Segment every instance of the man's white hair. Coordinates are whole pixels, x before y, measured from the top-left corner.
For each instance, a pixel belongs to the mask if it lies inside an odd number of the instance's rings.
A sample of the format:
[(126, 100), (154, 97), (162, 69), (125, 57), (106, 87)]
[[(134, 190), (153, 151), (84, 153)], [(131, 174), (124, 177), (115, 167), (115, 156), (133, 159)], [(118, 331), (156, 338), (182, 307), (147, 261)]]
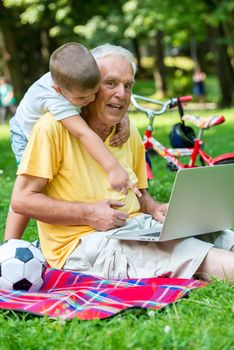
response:
[(122, 47), (123, 46), (119, 46), (108, 44), (103, 44), (91, 50), (91, 52), (93, 56), (97, 62), (101, 59), (108, 56), (119, 56), (123, 57), (128, 60), (132, 67), (134, 75), (135, 75), (137, 68), (133, 54), (128, 50)]

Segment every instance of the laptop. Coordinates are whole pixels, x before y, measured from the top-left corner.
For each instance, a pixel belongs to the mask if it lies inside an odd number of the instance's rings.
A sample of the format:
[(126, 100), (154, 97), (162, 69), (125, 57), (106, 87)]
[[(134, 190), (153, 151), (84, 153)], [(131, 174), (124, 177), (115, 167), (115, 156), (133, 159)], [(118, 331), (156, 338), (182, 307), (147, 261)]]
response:
[(127, 231), (122, 228), (107, 236), (108, 239), (130, 240), (141, 241), (150, 241), (154, 242), (170, 240), (200, 235), (206, 233), (214, 232), (226, 229), (231, 229), (234, 225), (234, 164), (223, 164), (225, 165), (208, 166), (182, 169), (177, 172), (175, 180), (170, 197), (168, 210), (163, 224), (159, 224), (156, 229), (146, 229)]

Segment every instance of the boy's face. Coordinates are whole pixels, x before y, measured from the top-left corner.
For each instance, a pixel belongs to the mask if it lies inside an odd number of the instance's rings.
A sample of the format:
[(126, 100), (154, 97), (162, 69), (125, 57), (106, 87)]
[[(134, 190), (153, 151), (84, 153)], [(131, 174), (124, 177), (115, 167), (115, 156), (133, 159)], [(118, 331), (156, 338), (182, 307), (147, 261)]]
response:
[(54, 87), (54, 88), (57, 92), (61, 94), (72, 104), (76, 106), (82, 107), (87, 105), (91, 102), (95, 100), (96, 94), (99, 88), (99, 83), (95, 88), (86, 90), (84, 89), (77, 89), (74, 91), (70, 91), (59, 88), (61, 87), (55, 86)]

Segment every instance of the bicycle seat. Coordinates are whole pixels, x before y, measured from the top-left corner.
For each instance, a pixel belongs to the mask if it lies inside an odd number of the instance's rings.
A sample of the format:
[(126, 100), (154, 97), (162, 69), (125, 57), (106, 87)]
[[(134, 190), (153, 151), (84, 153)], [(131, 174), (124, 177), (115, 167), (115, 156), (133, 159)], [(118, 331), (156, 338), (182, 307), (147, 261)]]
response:
[(213, 126), (216, 126), (224, 122), (225, 120), (224, 116), (216, 116), (206, 117), (202, 117), (191, 115), (183, 115), (182, 119), (185, 121), (190, 122), (196, 126), (201, 129), (207, 129)]

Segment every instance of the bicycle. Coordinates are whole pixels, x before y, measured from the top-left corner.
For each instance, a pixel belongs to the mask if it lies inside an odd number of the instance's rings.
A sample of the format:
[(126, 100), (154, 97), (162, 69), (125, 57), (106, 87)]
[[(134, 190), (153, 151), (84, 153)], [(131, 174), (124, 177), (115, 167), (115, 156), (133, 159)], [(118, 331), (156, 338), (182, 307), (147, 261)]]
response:
[[(212, 127), (219, 125), (225, 121), (224, 116), (220, 116), (202, 117), (184, 114), (183, 103), (190, 101), (193, 97), (189, 96), (184, 96), (170, 99), (165, 102), (160, 101), (134, 94), (131, 97), (131, 102), (136, 109), (145, 113), (149, 119), (149, 123), (145, 131), (143, 140), (146, 152), (146, 159), (148, 179), (153, 179), (152, 168), (149, 154), (153, 151), (166, 160), (169, 170), (174, 171), (185, 168), (195, 167), (197, 159), (199, 158), (201, 166), (210, 166), (230, 163), (234, 163), (234, 152), (223, 154), (213, 158), (204, 151), (204, 142), (202, 138), (204, 131)], [(170, 135), (170, 140), (173, 148), (167, 148), (154, 137), (153, 138), (154, 122), (155, 116), (164, 114), (169, 109), (171, 109), (177, 106), (180, 117), (180, 123), (175, 124)], [(199, 128), (196, 137), (193, 128), (185, 125), (185, 122), (189, 122)], [(187, 163), (183, 164), (179, 158), (182, 157), (189, 157)], [(152, 108), (156, 105), (162, 107), (158, 109)], [(150, 104), (150, 108), (142, 103)]]

